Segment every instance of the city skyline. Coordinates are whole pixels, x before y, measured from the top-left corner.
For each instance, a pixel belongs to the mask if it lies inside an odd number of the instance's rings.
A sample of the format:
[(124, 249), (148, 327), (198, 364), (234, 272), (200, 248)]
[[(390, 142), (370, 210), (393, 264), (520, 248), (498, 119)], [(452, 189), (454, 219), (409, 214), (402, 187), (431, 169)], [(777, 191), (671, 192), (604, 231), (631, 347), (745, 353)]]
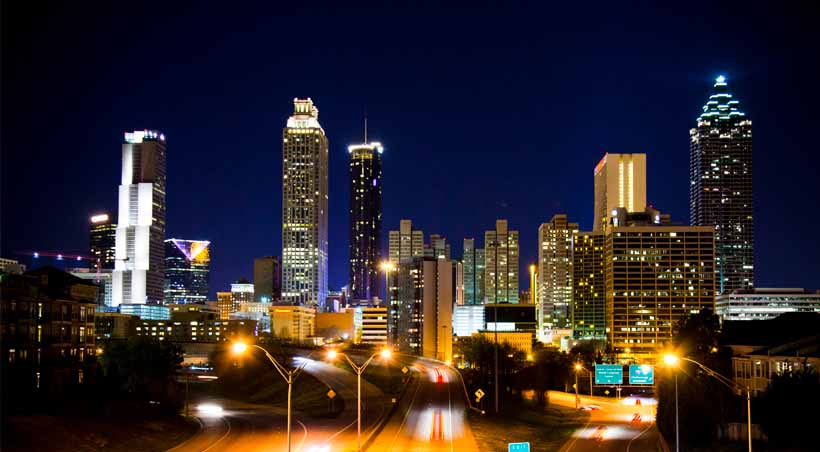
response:
[[(760, 132), (755, 139), (755, 179), (775, 178), (785, 163), (777, 155), (787, 156), (795, 176), (755, 192), (755, 221), (775, 222), (802, 204), (790, 195), (812, 189), (810, 149), (796, 131), (811, 116), (796, 114), (790, 124), (778, 124), (776, 112), (800, 112), (804, 105), (785, 103), (792, 87), (777, 80), (810, 79), (811, 70), (798, 73), (790, 66), (763, 72), (756, 69), (753, 57), (742, 52), (725, 61), (723, 47), (711, 50), (697, 42), (691, 52), (703, 55), (685, 64), (665, 59), (649, 68), (642, 64), (613, 66), (612, 75), (595, 87), (586, 86), (588, 65), (572, 61), (555, 74), (533, 69), (568, 90), (583, 85), (587, 95), (605, 99), (590, 116), (584, 102), (554, 111), (524, 106), (516, 120), (497, 116), (508, 95), (477, 101), (467, 98), (467, 89), (481, 89), (481, 82), (466, 80), (466, 88), (452, 91), (457, 114), (446, 125), (426, 124), (422, 136), (410, 136), (408, 131), (420, 127), (419, 112), (434, 111), (428, 95), (413, 101), (401, 93), (390, 93), (411, 108), (400, 111), (390, 107), (385, 84), (353, 85), (349, 93), (337, 94), (321, 79), (282, 83), (264, 93), (264, 107), (251, 102), (241, 124), (233, 119), (200, 133), (196, 113), (189, 120), (145, 105), (126, 113), (135, 103), (124, 100), (110, 118), (100, 118), (76, 144), (88, 150), (59, 168), (47, 165), (37, 170), (68, 193), (88, 189), (85, 199), (68, 199), (46, 186), (46, 195), (59, 198), (58, 216), (67, 220), (62, 237), (50, 237), (40, 225), (49, 223), (34, 211), (32, 226), (23, 231), (8, 222), (3, 225), (3, 256), (15, 258), (18, 251), (37, 250), (83, 251), (88, 214), (116, 208), (116, 199), (110, 192), (119, 161), (111, 154), (122, 131), (147, 126), (162, 129), (173, 143), (168, 166), (174, 175), (169, 186), (168, 235), (202, 237), (220, 245), (214, 258), (211, 295), (242, 275), (250, 278), (255, 255), (280, 255), (277, 182), (267, 180), (278, 171), (275, 140), (266, 137), (288, 116), (288, 98), (312, 96), (323, 109), (323, 123), (330, 139), (330, 287), (338, 289), (348, 280), (347, 199), (344, 176), (347, 156), (343, 145), (356, 140), (362, 111), (366, 105), (379, 139), (391, 144), (383, 165), (394, 181), (385, 185), (385, 230), (395, 226), (400, 218), (412, 218), (420, 230), (435, 231), (457, 243), (463, 237), (478, 237), (495, 218), (507, 218), (521, 233), (519, 274), (524, 282), (527, 266), (537, 260), (537, 225), (562, 212), (582, 225), (592, 224), (590, 169), (604, 152), (646, 152), (650, 167), (647, 183), (648, 202), (672, 214), (672, 221), (688, 222), (688, 151), (683, 140), (717, 75), (724, 74)], [(811, 277), (818, 273), (818, 264), (799, 251), (817, 240), (806, 224), (795, 222), (786, 233), (780, 224), (756, 231), (757, 286), (816, 286)], [(489, 129), (471, 138), (471, 122), (497, 121), (502, 129), (519, 121), (549, 124), (549, 143), (524, 139), (507, 150), (514, 158), (509, 162), (493, 162), (508, 171), (514, 167), (518, 177), (493, 180), (490, 191), (474, 197), (479, 185), (460, 174), (476, 174), (481, 165), (466, 161), (467, 172), (446, 170), (469, 157), (461, 149), (464, 145), (485, 156), (500, 144), (502, 134)], [(33, 167), (11, 152), (7, 166), (20, 166), (22, 170), (7, 174), (8, 192), (34, 183)], [(224, 175), (213, 172), (223, 165), (213, 154), (230, 137), (237, 170)], [(151, 81), (158, 94), (135, 91), (190, 106), (190, 91), (170, 95), (170, 82)], [(105, 82), (79, 117), (97, 116), (98, 105), (112, 94)], [(23, 195), (4, 204), (4, 218), (18, 217), (32, 197)], [(516, 40), (501, 39), (497, 46), (479, 40), (471, 47), (499, 56), (499, 49), (515, 49)], [(211, 198), (218, 187), (232, 187), (252, 196), (216, 196), (205, 210), (197, 200), (200, 195)], [(563, 162), (561, 175), (548, 168), (549, 182), (535, 186), (524, 182), (545, 170), (556, 158)], [(398, 181), (416, 174), (424, 176), (415, 196), (408, 198)], [(78, 165), (98, 167), (97, 178), (82, 183), (67, 177), (78, 172)], [(665, 115), (655, 115), (640, 106), (662, 91)], [(58, 149), (48, 137), (34, 144), (37, 155), (49, 155), (46, 145)], [(242, 221), (226, 222), (212, 220), (236, 208)], [(549, 94), (561, 105), (567, 100), (553, 90), (535, 91), (537, 100)], [(6, 135), (9, 150), (22, 139), (20, 134), (11, 127)], [(587, 121), (576, 134), (561, 117)], [(416, 59), (419, 45), (398, 40)], [(197, 173), (215, 178), (206, 186), (197, 183)], [(813, 88), (803, 87), (801, 94), (809, 105)], [(248, 88), (236, 87), (238, 98), (248, 98)], [(249, 172), (240, 182), (232, 180), (237, 171)], [(590, 40), (582, 40), (579, 49), (592, 49)], [(22, 117), (31, 118), (31, 112), (20, 104)], [(58, 111), (58, 103), (46, 103), (46, 110)], [(799, 245), (783, 238), (795, 236), (804, 241)], [(433, 61), (442, 61), (443, 54), (434, 51)], [(625, 86), (626, 99), (614, 86)], [(653, 46), (646, 43), (640, 50), (651, 51)], [(13, 106), (17, 95), (8, 93)], [(137, 94), (125, 91), (126, 100)], [(158, 57), (170, 58), (166, 49)], [(461, 255), (457, 244), (452, 255)], [(522, 93), (518, 87), (509, 96)], [(764, 88), (777, 90), (766, 95)]]

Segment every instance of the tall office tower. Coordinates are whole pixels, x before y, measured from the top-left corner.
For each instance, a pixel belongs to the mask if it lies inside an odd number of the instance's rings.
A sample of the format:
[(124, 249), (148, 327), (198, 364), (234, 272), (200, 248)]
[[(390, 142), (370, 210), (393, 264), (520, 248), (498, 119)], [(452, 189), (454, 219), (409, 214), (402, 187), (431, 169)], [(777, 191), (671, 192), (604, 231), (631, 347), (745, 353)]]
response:
[(315, 306), (326, 299), (328, 286), (328, 141), (324, 131), (318, 121), (318, 110), (309, 97), (307, 100), (294, 99), (294, 114), (288, 118), (286, 126), (283, 130), (283, 169), (282, 294), (283, 301), (292, 304)]
[(646, 154), (607, 154), (599, 161), (594, 170), (594, 216), (593, 231), (599, 231), (605, 228), (610, 222), (613, 210), (619, 207), (625, 208), (629, 212), (636, 212), (643, 211), (646, 207)]
[(231, 283), (231, 293), (232, 305), (234, 308), (234, 312), (239, 311), (242, 306), (248, 303), (254, 302), (254, 284), (250, 283), (247, 279), (241, 278), (235, 283)]
[(608, 341), (617, 355), (624, 359), (634, 359), (640, 362), (656, 359), (661, 347), (671, 339), (673, 327), (682, 318), (706, 308), (715, 309), (715, 291), (714, 228), (710, 226), (678, 226), (669, 224), (668, 218), (649, 208), (645, 212), (631, 213), (619, 208), (605, 239), (605, 288)]
[(165, 243), (165, 285), (164, 298), (166, 304), (203, 303), (208, 299), (210, 256), (210, 241), (175, 239), (167, 239)]
[(606, 340), (605, 289), (605, 274), (604, 234), (600, 232), (578, 232), (574, 234), (572, 258), (572, 307), (571, 312), (573, 335), (574, 339)]
[(350, 277), (349, 281), (352, 298), (359, 302), (368, 302), (379, 295), (378, 287), (379, 275), (378, 263), (381, 250), (382, 198), (382, 168), (381, 155), (384, 147), (378, 142), (368, 143), (365, 130), (365, 143), (347, 147), (350, 155), (349, 170), (350, 198), (350, 236), (349, 249)]
[(566, 215), (559, 214), (553, 216), (549, 223), (541, 224), (538, 231), (539, 247), (538, 273), (539, 277), (538, 299), (536, 305), (537, 329), (537, 338), (543, 342), (552, 342), (552, 330), (571, 328), (572, 277), (572, 244), (574, 235), (579, 229), (578, 223), (569, 223)]
[(740, 109), (738, 100), (728, 93), (725, 78), (720, 75), (714, 85), (714, 93), (710, 97), (697, 120), (697, 127), (690, 130), (690, 221), (693, 226), (715, 226), (717, 286), (718, 294), (729, 294), (738, 289), (751, 289), (754, 285), (754, 234), (752, 198), (752, 123)]
[(277, 302), (281, 301), (282, 289), (282, 270), (280, 261), (277, 256), (268, 256), (254, 259), (254, 275), (253, 279), (254, 291), (254, 297), (256, 302), (265, 303)]
[(463, 261), (452, 261), (455, 269), (455, 303), (460, 306), (464, 304), (465, 300), (464, 295), (464, 268)]
[(117, 224), (113, 222), (113, 215), (106, 213), (94, 215), (90, 218), (90, 256), (93, 260), (89, 263), (92, 269), (106, 269), (110, 270), (114, 268), (116, 235)]
[(119, 189), (119, 217), (116, 231), (115, 262), (112, 278), (113, 294), (113, 305), (128, 304), (161, 303), (164, 298), (164, 268), (166, 205), (166, 144), (164, 134), (152, 129), (125, 133), (125, 142), (122, 146), (122, 171)]
[(424, 257), (451, 259), (451, 248), (446, 238), (439, 234), (431, 234), (430, 237), (429, 244), (424, 244)]
[(229, 320), (230, 314), (239, 311), (238, 306), (235, 306), (233, 300), (232, 292), (217, 292), (217, 305), (220, 315), (220, 320)]
[(400, 229), (389, 231), (389, 261), (395, 266), (404, 261), (409, 261), (416, 257), (423, 257), (424, 253), (424, 236), (423, 231), (413, 229), (411, 220), (404, 219), (400, 221)]
[(481, 304), (484, 302), (485, 288), (484, 282), (485, 264), (485, 250), (480, 248), (475, 248), (475, 239), (466, 237), (463, 241), (463, 256), (462, 256), (464, 280), (464, 304), (469, 305)]
[(399, 312), (399, 320), (396, 333), (392, 335), (391, 343), (397, 345), (400, 351), (445, 361), (452, 361), (452, 347), (453, 273), (453, 264), (449, 260), (423, 257), (400, 263), (397, 275), (398, 296), (400, 301)]
[(519, 297), (519, 232), (508, 230), (508, 220), (498, 219), (496, 223), (496, 230), (485, 232), (485, 274), (484, 278), (485, 288), (485, 296), (488, 303), (518, 303)]

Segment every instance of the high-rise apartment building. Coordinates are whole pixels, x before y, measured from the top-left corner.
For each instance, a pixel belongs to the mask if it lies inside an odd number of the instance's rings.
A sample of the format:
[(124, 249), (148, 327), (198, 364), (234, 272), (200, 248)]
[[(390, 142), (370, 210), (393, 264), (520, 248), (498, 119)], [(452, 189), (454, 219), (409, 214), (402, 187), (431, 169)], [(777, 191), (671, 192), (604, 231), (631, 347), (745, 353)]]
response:
[(614, 154), (606, 153), (596, 166), (594, 170), (594, 216), (593, 231), (600, 231), (610, 224), (613, 209), (624, 207), (629, 212), (640, 212), (646, 208), (646, 154)]
[(389, 230), (389, 262), (395, 266), (404, 261), (410, 261), (416, 257), (423, 257), (424, 253), (424, 236), (423, 231), (413, 229), (411, 220), (404, 219), (400, 221), (400, 230)]
[(280, 259), (276, 256), (268, 256), (254, 259), (254, 272), (253, 276), (254, 294), (255, 301), (261, 303), (281, 302), (282, 286), (282, 269)]
[(606, 335), (605, 260), (605, 235), (601, 232), (575, 232), (573, 241), (572, 264), (572, 297), (571, 322), (574, 339), (583, 339), (606, 340)]
[(754, 234), (752, 192), (752, 123), (740, 109), (739, 102), (728, 91), (725, 78), (721, 76), (716, 79), (714, 90), (697, 121), (697, 127), (690, 129), (690, 223), (695, 226), (715, 226), (716, 263), (718, 294), (729, 294), (738, 289), (751, 289), (754, 285)]
[(234, 304), (232, 292), (217, 292), (217, 304), (219, 315), (221, 320), (229, 320), (231, 314), (239, 311), (238, 306)]
[(518, 303), (519, 297), (519, 231), (508, 230), (508, 220), (498, 219), (495, 230), (485, 232), (485, 274), (484, 278), (486, 303)]
[(350, 156), (349, 169), (350, 203), (349, 279), (350, 289), (353, 300), (360, 301), (369, 301), (378, 296), (379, 269), (378, 265), (381, 249), (382, 203), (382, 164), (381, 157), (383, 150), (381, 143), (375, 142), (368, 143), (365, 135), (365, 143), (348, 146)]
[(656, 358), (659, 348), (671, 339), (673, 326), (682, 318), (706, 308), (715, 309), (714, 228), (707, 226), (671, 226), (654, 208), (640, 213), (629, 213), (620, 208), (605, 238), (605, 285), (608, 340), (615, 353), (624, 359), (651, 360)]
[(113, 305), (130, 304), (161, 303), (164, 298), (164, 264), (166, 216), (166, 143), (164, 134), (153, 130), (126, 132), (122, 149), (122, 168), (116, 236), (114, 272), (112, 276), (113, 296)]
[(165, 304), (203, 303), (208, 300), (210, 259), (210, 241), (177, 239), (165, 239), (165, 288), (164, 292)]
[(243, 305), (254, 302), (254, 285), (245, 279), (243, 278), (234, 283), (231, 284), (232, 312), (240, 311), (242, 306)]
[(294, 99), (294, 113), (288, 118), (286, 126), (283, 130), (283, 152), (282, 279), (282, 300), (290, 304), (315, 306), (326, 299), (328, 286), (328, 141), (324, 131), (318, 121), (318, 110), (309, 97), (305, 100)]
[(90, 255), (91, 259), (90, 266), (93, 269), (105, 269), (110, 270), (114, 269), (115, 255), (116, 233), (117, 225), (114, 221), (114, 217), (108, 213), (100, 213), (90, 217), (90, 226), (89, 230), (90, 242)]
[(538, 231), (539, 245), (538, 276), (538, 299), (536, 303), (537, 329), (537, 337), (542, 341), (550, 341), (551, 331), (555, 329), (567, 329), (571, 327), (572, 274), (572, 245), (574, 234), (578, 232), (579, 227), (577, 223), (569, 223), (566, 215), (561, 214), (553, 216), (549, 223), (541, 224)]
[(449, 259), (451, 258), (451, 247), (446, 238), (439, 234), (431, 234), (429, 238), (429, 243), (424, 245), (424, 256), (427, 257)]
[(466, 237), (463, 241), (463, 250), (462, 261), (463, 265), (464, 297), (464, 305), (470, 305), (481, 304), (484, 302), (485, 290), (484, 280), (485, 266), (485, 253), (484, 249), (476, 248), (475, 243), (475, 239)]

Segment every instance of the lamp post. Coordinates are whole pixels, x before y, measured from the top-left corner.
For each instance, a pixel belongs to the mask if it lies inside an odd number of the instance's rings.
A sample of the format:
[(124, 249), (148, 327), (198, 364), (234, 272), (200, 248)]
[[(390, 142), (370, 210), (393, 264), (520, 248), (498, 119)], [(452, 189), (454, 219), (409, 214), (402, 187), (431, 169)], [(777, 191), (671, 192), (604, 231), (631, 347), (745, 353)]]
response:
[(498, 338), (498, 331), (497, 312), (499, 300), (498, 299), (498, 250), (500, 243), (496, 240), (491, 243), (494, 249), (493, 261), (494, 269), (494, 308), (493, 310), (494, 314), (494, 402), (495, 414), (499, 413), (499, 383)]
[(273, 365), (288, 385), (287, 406), (287, 451), (291, 452), (291, 429), (292, 405), (291, 401), (293, 381), (304, 368), (307, 363), (306, 360), (294, 369), (288, 369), (282, 365), (265, 349), (255, 344), (248, 345), (243, 342), (239, 341), (233, 344), (233, 352), (236, 354), (243, 354), (249, 347), (253, 347), (263, 351), (265, 355)]
[(380, 263), (380, 269), (384, 272), (385, 276), (385, 301), (388, 305), (390, 301), (390, 294), (389, 273), (396, 268), (394, 264), (388, 261)]
[(360, 366), (354, 363), (347, 354), (332, 349), (327, 352), (328, 359), (335, 360), (337, 356), (341, 355), (344, 356), (348, 363), (355, 372), (357, 376), (357, 450), (361, 452), (361, 376), (362, 374), (374, 358), (378, 355), (384, 359), (389, 359), (391, 355), (391, 351), (388, 347), (378, 352), (374, 353)]
[[(750, 388), (747, 386), (742, 386), (721, 374), (694, 360), (684, 357), (679, 357), (674, 354), (668, 354), (664, 356), (664, 362), (671, 367), (676, 367), (680, 360), (688, 361), (696, 365), (708, 375), (714, 378), (729, 388), (734, 392), (741, 394), (745, 391), (747, 404), (747, 440), (748, 452), (752, 452), (751, 425), (751, 415)], [(677, 371), (675, 377), (676, 407), (676, 450), (679, 451), (678, 418)], [(713, 349), (713, 352), (717, 351)]]
[(579, 388), (578, 383), (578, 374), (583, 367), (580, 363), (576, 363), (574, 367), (575, 369), (575, 408), (578, 409), (580, 404)]

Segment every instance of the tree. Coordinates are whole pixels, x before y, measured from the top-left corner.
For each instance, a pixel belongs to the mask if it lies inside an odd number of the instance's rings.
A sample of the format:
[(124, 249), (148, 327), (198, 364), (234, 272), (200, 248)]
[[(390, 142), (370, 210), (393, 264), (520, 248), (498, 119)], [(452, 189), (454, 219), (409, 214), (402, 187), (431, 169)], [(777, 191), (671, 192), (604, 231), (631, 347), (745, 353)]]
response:
[(814, 369), (808, 366), (804, 359), (802, 369), (784, 372), (774, 376), (767, 390), (762, 396), (760, 401), (761, 409), (752, 411), (760, 413), (761, 425), (771, 442), (780, 447), (792, 447), (800, 445), (816, 444), (814, 429), (817, 423), (815, 411), (820, 401), (820, 379)]

